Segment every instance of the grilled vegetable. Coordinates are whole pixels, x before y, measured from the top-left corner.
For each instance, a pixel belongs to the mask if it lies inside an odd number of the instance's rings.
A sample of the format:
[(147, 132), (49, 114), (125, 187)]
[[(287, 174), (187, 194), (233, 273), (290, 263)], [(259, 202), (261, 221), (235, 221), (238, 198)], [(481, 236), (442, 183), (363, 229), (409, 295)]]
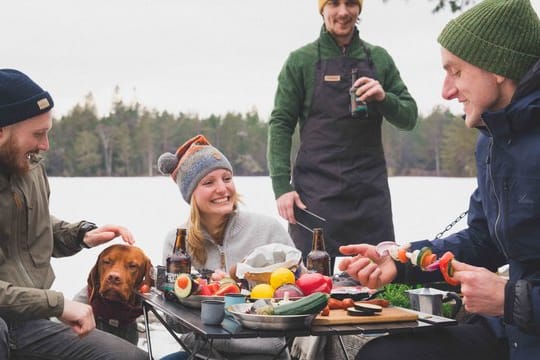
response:
[(453, 286), (455, 286), (459, 285), (459, 282), (453, 278), (453, 269), (451, 263), (451, 262), (454, 258), (454, 256), (452, 252), (448, 251), (449, 252), (444, 253), (442, 257), (440, 258), (439, 263), (439, 267), (442, 274), (444, 278), (447, 283)]
[(446, 252), (441, 258), (437, 260), (437, 255), (432, 253), (431, 248), (425, 247), (409, 252), (406, 250), (411, 246), (408, 244), (401, 246), (393, 242), (383, 242), (377, 245), (376, 250), (379, 256), (391, 256), (396, 261), (403, 263), (409, 262), (414, 266), (418, 266), (424, 271), (433, 271), (440, 270), (443, 277), (447, 283), (453, 286), (459, 285), (459, 282), (452, 278), (453, 270), (451, 263), (454, 256), (450, 251)]

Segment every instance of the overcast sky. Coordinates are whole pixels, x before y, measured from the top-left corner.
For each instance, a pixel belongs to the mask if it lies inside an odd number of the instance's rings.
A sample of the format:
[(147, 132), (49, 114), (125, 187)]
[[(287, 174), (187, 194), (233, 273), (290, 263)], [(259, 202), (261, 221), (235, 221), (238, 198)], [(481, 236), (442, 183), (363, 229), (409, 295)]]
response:
[[(318, 36), (322, 20), (318, 13), (316, 0), (91, 0), (18, 0), (3, 2), (0, 8), (0, 67), (17, 68), (28, 74), (51, 93), (56, 102), (56, 115), (63, 115), (90, 92), (94, 95), (100, 114), (109, 113), (115, 87), (119, 85), (122, 98), (128, 102), (135, 99), (150, 109), (197, 113), (203, 116), (231, 111), (244, 112), (256, 108), (263, 119), (267, 119), (272, 109), (277, 75), (290, 51), (312, 41)], [(440, 64), (440, 53), (436, 38), (443, 26), (455, 15), (448, 11), (432, 15), (434, 0), (365, 0), (359, 27), (362, 39), (386, 48), (400, 69), (401, 75), (418, 104), (421, 113), (428, 114), (435, 105), (442, 104), (459, 114), (461, 106), (441, 100), (440, 91), (443, 74)], [(533, 6), (539, 12), (540, 0), (532, 0)]]

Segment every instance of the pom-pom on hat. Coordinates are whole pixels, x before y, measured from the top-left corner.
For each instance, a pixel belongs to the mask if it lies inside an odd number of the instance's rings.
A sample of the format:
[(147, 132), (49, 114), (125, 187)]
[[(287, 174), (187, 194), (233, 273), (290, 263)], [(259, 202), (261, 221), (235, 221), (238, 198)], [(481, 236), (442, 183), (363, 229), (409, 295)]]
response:
[(232, 166), (226, 157), (217, 149), (211, 145), (203, 135), (197, 135), (189, 140), (179, 147), (175, 154), (169, 153), (165, 153), (160, 156), (158, 160), (158, 168), (161, 173), (166, 175), (170, 174), (172, 178), (178, 185), (183, 198), (189, 204), (194, 190), (201, 179), (211, 172), (217, 169), (226, 169), (232, 172)]
[(0, 127), (11, 125), (28, 119), (49, 111), (53, 108), (54, 104), (51, 96), (32, 80), (28, 76), (17, 70), (11, 69), (0, 69)]
[[(325, 5), (329, 0), (318, 0), (319, 13), (323, 14), (322, 13), (323, 8)], [(360, 8), (360, 11), (361, 13), (362, 9), (363, 0), (357, 0), (358, 3)]]
[(469, 63), (485, 70), (519, 82), (523, 76), (540, 57), (540, 20), (531, 5), (529, 0), (484, 0), (448, 23), (442, 31), (438, 38), (438, 42), (446, 49), (458, 57)]

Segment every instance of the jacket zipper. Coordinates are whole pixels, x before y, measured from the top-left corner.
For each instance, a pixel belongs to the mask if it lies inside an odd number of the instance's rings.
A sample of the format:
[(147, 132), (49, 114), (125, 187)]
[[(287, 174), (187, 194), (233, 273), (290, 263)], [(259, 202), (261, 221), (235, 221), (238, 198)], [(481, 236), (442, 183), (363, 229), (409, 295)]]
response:
[[(499, 237), (499, 232), (498, 230), (501, 218), (501, 211), (502, 205), (496, 191), (492, 172), (493, 152), (492, 153), (493, 147), (493, 136), (489, 128), (490, 127), (486, 127), (490, 135), (489, 151), (488, 154), (487, 165), (486, 163), (488, 169), (489, 179), (491, 183), (493, 193), (497, 203), (498, 208), (497, 209), (497, 215), (494, 226), (494, 232), (495, 240), (499, 246), (505, 257), (508, 259), (508, 254), (502, 242)], [(507, 188), (507, 182), (508, 181), (504, 180), (504, 184), (503, 186), (506, 191)]]

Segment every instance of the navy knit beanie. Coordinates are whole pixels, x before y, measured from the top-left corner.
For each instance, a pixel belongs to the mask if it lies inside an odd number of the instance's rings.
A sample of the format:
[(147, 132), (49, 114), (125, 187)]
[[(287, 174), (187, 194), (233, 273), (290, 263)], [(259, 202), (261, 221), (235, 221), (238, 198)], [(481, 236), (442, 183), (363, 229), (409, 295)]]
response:
[(197, 135), (189, 140), (179, 147), (175, 154), (169, 153), (165, 153), (160, 156), (158, 160), (158, 169), (163, 174), (170, 174), (172, 178), (178, 185), (183, 198), (189, 204), (194, 190), (202, 178), (214, 170), (219, 169), (226, 169), (232, 172), (232, 166), (226, 157), (217, 149), (211, 145), (203, 135)]
[(44, 90), (26, 75), (17, 70), (11, 69), (0, 69), (0, 127), (7, 126), (36, 116), (51, 110), (54, 106), (54, 102), (48, 92)]

